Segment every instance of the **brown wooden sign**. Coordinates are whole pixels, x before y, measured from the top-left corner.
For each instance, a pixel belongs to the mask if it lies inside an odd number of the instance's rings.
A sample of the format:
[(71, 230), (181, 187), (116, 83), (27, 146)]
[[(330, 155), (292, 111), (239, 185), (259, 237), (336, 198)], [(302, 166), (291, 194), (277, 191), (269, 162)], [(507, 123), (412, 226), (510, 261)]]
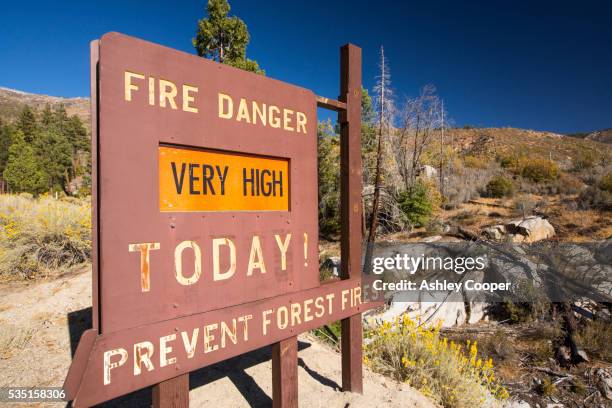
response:
[[(351, 386), (350, 372), (344, 388), (361, 391), (361, 322), (362, 301), (357, 241), (342, 271), (346, 280), (320, 286), (318, 269), (316, 99), (311, 91), (116, 33), (110, 33), (92, 43), (92, 96), (94, 229), (93, 290), (93, 329), (83, 335), (64, 387), (76, 406), (88, 406), (182, 375), (199, 368), (260, 347), (295, 337), (299, 333), (342, 318), (346, 319), (348, 350), (347, 371), (359, 372), (359, 387)], [(360, 217), (361, 206), (351, 206), (350, 214), (343, 212), (343, 223), (353, 225), (352, 240), (360, 240), (355, 223)], [(353, 182), (360, 176), (360, 160), (349, 175)], [(333, 107), (351, 113), (346, 100)], [(347, 252), (348, 236), (343, 245), (343, 257)], [(351, 191), (353, 202), (361, 192)], [(349, 124), (345, 115), (344, 130)], [(344, 198), (349, 192), (343, 187)]]

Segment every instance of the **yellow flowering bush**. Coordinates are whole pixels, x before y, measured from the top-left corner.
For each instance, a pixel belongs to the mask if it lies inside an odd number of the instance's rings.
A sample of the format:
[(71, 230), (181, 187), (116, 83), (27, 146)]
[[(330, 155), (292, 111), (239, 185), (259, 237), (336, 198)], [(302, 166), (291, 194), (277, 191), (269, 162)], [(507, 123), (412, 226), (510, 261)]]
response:
[(88, 200), (65, 199), (56, 199), (44, 195), (35, 199), (31, 195), (23, 194), (21, 195), (0, 195), (0, 276), (4, 279), (19, 277), (31, 278), (40, 275), (56, 274), (88, 261), (91, 253), (91, 208)]
[(493, 360), (480, 358), (478, 354), (478, 346), (476, 341), (459, 344), (442, 337), (440, 333), (440, 325), (428, 329), (420, 326), (405, 314), (402, 318), (397, 318), (393, 323), (387, 322), (373, 329), (365, 330), (364, 360), (373, 370), (392, 377), (399, 381), (407, 383), (416, 388), (445, 407), (460, 408), (487, 406), (495, 399), (503, 400), (509, 397), (507, 390), (497, 381), (493, 372)]

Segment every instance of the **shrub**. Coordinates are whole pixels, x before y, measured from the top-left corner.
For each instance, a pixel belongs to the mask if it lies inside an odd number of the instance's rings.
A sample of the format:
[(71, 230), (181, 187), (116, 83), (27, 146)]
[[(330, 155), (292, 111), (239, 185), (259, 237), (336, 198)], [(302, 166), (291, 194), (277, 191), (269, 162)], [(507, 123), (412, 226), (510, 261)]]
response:
[(549, 378), (545, 378), (541, 383), (538, 388), (538, 391), (541, 395), (546, 396), (551, 396), (557, 393), (558, 391), (556, 386)]
[(365, 331), (364, 360), (373, 370), (392, 377), (401, 382), (406, 382), (445, 407), (472, 407), (483, 406), (489, 395), (502, 399), (508, 398), (508, 393), (494, 377), (492, 359), (478, 358), (478, 347), (476, 342), (467, 341), (465, 348), (461, 345), (440, 336), (439, 330), (440, 326), (433, 328), (424, 328), (418, 325), (405, 314), (402, 319), (396, 319), (394, 323), (385, 322), (377, 328)]
[(612, 210), (612, 192), (607, 191), (596, 187), (588, 187), (582, 191), (578, 197), (578, 204), (579, 208), (584, 210), (593, 209), (608, 211)]
[(574, 176), (570, 175), (566, 173), (561, 173), (556, 183), (556, 187), (557, 193), (562, 194), (576, 194), (580, 192), (584, 186), (584, 183), (578, 178)]
[(600, 182), (600, 188), (605, 191), (611, 193), (612, 193), (612, 172), (608, 172), (607, 174), (603, 176)]
[(319, 125), (318, 134), (318, 199), (319, 205), (318, 209), (319, 227), (322, 234), (331, 238), (337, 236), (340, 232), (340, 174), (339, 151), (340, 153), (339, 138), (332, 132), (330, 123), (324, 123)]
[(441, 196), (433, 184), (425, 180), (419, 179), (415, 183), (410, 189), (400, 192), (397, 201), (399, 206), (405, 217), (412, 227), (421, 227), (425, 225), (441, 203)]
[(496, 198), (500, 198), (510, 196), (514, 193), (514, 186), (513, 181), (503, 176), (495, 176), (486, 186), (486, 195), (490, 197)]
[(610, 346), (610, 338), (612, 338), (612, 323), (600, 320), (587, 320), (579, 330), (578, 332), (577, 341), (579, 345), (587, 351), (589, 355), (593, 355), (606, 361), (610, 361), (612, 358), (612, 349)]
[(457, 208), (460, 204), (479, 197), (479, 192), (482, 188), (482, 186), (486, 185), (492, 176), (492, 170), (488, 169), (484, 170), (480, 169), (462, 168), (457, 168), (453, 173), (449, 174), (445, 182), (444, 187), (445, 203), (444, 201), (445, 208)]
[(515, 154), (498, 154), (496, 158), (496, 159), (499, 163), (499, 165), (503, 168), (510, 169), (517, 168), (521, 157)]
[(40, 275), (47, 275), (61, 273), (74, 266), (88, 262), (91, 252), (91, 213), (89, 201), (80, 201), (76, 203), (57, 200), (45, 195), (36, 200), (25, 196), (3, 195), (0, 198), (0, 276), (6, 278), (30, 278)]
[(484, 169), (488, 168), (489, 164), (488, 160), (482, 157), (472, 156), (473, 155), (468, 155), (464, 157), (464, 163), (465, 167), (470, 168), (480, 169)]
[(579, 151), (573, 159), (573, 169), (576, 171), (586, 170), (591, 168), (595, 165), (597, 158), (593, 152), (589, 151)]
[(516, 213), (524, 218), (532, 214), (533, 211), (536, 207), (538, 203), (533, 196), (529, 195), (525, 195), (521, 194), (513, 200), (512, 206)]
[(536, 158), (527, 160), (522, 166), (521, 173), (522, 176), (532, 181), (538, 183), (556, 180), (559, 175), (559, 170), (558, 166), (555, 162), (548, 160)]

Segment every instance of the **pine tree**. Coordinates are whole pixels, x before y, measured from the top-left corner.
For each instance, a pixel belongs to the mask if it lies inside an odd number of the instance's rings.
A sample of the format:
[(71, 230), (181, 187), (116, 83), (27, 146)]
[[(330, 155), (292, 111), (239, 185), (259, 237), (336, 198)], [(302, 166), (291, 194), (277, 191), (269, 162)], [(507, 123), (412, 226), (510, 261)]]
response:
[(21, 112), (19, 117), (17, 120), (17, 127), (23, 134), (24, 138), (26, 142), (31, 143), (35, 140), (38, 134), (39, 128), (37, 121), (36, 116), (34, 112), (30, 107), (26, 105)]
[(1, 117), (0, 120), (0, 176), (5, 169), (8, 158), (8, 151), (11, 144), (11, 136), (9, 132), (9, 127), (3, 124)]
[(54, 122), (54, 117), (53, 113), (49, 104), (46, 104), (41, 114), (41, 123), (42, 127), (48, 127), (46, 128), (53, 126)]
[(31, 145), (26, 142), (23, 132), (20, 129), (13, 133), (13, 140), (9, 149), (8, 160), (5, 168), (3, 172), (3, 177), (12, 191), (17, 192), (28, 192), (36, 195), (44, 192), (47, 188), (47, 178), (45, 172), (41, 169), (37, 158)]
[(212, 59), (224, 64), (230, 65), (245, 70), (261, 74), (265, 72), (260, 69), (256, 61), (246, 58), (246, 49), (250, 40), (250, 36), (246, 25), (243, 20), (235, 16), (228, 16), (230, 10), (230, 6), (226, 0), (209, 0), (207, 7), (207, 17), (198, 21), (198, 28), (196, 36), (193, 40), (193, 44), (199, 56)]
[(53, 128), (49, 128), (41, 132), (35, 147), (35, 151), (42, 169), (46, 174), (49, 188), (53, 190), (65, 191), (67, 186), (70, 181), (70, 177), (72, 170), (72, 158), (73, 148), (64, 134)]

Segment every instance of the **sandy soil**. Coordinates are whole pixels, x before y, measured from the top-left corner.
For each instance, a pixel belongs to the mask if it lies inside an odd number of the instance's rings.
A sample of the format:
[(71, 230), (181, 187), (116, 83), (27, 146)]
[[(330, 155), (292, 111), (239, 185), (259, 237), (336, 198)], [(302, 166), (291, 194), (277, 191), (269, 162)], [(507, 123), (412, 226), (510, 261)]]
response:
[[(5, 284), (0, 285), (0, 386), (61, 386), (71, 361), (71, 357), (81, 332), (91, 326), (91, 272), (88, 268), (60, 278), (33, 283)], [(299, 396), (300, 406), (307, 407), (435, 407), (433, 403), (416, 390), (364, 369), (364, 395), (341, 392), (339, 386), (341, 382), (340, 355), (309, 335), (302, 335), (299, 339)], [(267, 347), (195, 372), (190, 375), (190, 401), (192, 407), (216, 406), (241, 407), (260, 407), (271, 406), (272, 385), (271, 380), (271, 350)], [(103, 405), (110, 407), (148, 407), (151, 403), (150, 390), (142, 390)], [(43, 405), (57, 407), (65, 405), (57, 403)]]

